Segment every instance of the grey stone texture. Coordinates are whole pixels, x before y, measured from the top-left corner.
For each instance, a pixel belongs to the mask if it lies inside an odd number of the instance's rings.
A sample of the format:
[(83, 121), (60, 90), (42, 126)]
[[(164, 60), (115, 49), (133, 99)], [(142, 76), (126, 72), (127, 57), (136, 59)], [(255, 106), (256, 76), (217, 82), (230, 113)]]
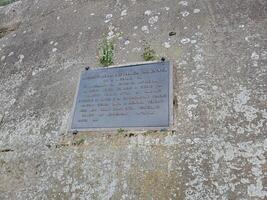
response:
[[(267, 61), (267, 1), (260, 0), (95, 0), (22, 0), (0, 8), (0, 185), (0, 199), (165, 199), (187, 199), (192, 200), (227, 199), (267, 199)], [(72, 135), (67, 133), (67, 126), (80, 71), (86, 66), (99, 66), (97, 44), (104, 38), (103, 33), (114, 39), (115, 47), (115, 64), (142, 61), (142, 52), (146, 42), (160, 55), (174, 61), (174, 131), (124, 132), (117, 133), (95, 132)]]

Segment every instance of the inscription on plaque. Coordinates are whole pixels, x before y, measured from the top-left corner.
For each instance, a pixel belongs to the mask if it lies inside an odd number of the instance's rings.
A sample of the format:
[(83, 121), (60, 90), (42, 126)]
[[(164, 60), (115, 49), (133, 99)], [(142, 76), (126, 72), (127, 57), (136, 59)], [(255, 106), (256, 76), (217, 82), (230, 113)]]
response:
[(167, 62), (146, 63), (127, 66), (106, 68), (92, 69), (82, 72), (74, 105), (71, 127), (72, 130), (86, 130), (102, 128), (138, 128), (169, 127), (171, 120), (170, 88), (172, 87), (171, 76), (171, 68), (170, 63), (166, 61)]

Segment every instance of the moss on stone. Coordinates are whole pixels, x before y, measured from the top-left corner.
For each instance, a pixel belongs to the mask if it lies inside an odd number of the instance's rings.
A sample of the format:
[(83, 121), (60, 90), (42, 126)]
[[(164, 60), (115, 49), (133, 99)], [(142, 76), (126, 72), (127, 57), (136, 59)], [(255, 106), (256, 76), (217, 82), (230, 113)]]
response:
[(0, 6), (5, 6), (6, 5), (14, 2), (18, 0), (0, 0)]

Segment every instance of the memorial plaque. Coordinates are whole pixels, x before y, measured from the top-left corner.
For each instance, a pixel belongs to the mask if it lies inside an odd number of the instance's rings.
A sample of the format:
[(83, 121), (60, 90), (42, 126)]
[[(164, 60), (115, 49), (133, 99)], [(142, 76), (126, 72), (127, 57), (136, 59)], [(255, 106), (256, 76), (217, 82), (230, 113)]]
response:
[(153, 62), (106, 68), (89, 69), (82, 72), (80, 76), (80, 80), (75, 99), (70, 130), (84, 131), (104, 128), (107, 129), (127, 128), (144, 129), (168, 128), (172, 122), (172, 67), (168, 60), (163, 62)]

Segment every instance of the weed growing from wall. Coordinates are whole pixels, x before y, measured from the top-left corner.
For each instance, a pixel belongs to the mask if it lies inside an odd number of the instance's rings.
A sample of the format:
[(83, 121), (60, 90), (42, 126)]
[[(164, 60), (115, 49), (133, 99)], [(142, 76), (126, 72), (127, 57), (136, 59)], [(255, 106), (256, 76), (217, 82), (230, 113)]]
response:
[(147, 45), (144, 47), (144, 51), (142, 55), (142, 56), (145, 61), (152, 61), (157, 59), (157, 56), (155, 51), (153, 51), (155, 50), (150, 47), (152, 46)]
[(0, 6), (4, 6), (13, 2), (18, 1), (16, 0), (0, 0)]
[(114, 62), (114, 42), (111, 40), (107, 40), (109, 39), (104, 38), (100, 44), (99, 47), (99, 61), (101, 65), (106, 66), (112, 65)]

